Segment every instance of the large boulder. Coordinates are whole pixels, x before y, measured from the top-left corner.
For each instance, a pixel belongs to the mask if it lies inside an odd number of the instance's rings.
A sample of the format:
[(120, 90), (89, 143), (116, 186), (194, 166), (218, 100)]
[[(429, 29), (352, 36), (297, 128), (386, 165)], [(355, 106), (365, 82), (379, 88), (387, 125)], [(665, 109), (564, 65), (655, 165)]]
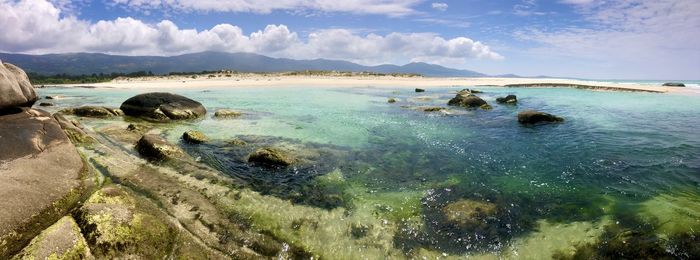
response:
[(192, 144), (198, 144), (208, 142), (208, 139), (205, 134), (199, 131), (190, 130), (190, 131), (185, 132), (182, 137), (184, 141), (185, 141)]
[(466, 95), (462, 94), (458, 94), (448, 102), (448, 105), (455, 106), (459, 106), (467, 108), (477, 108), (490, 109), (490, 107), (487, 102), (479, 97), (472, 94), (468, 94)]
[(169, 93), (157, 92), (137, 95), (124, 101), (120, 108), (126, 115), (159, 121), (194, 119), (204, 116), (207, 112), (205, 108), (198, 102), (183, 96)]
[(517, 102), (517, 96), (515, 95), (508, 95), (505, 97), (499, 97), (495, 100), (499, 103), (504, 104), (516, 104)]
[(543, 112), (531, 110), (527, 110), (518, 113), (517, 118), (518, 116), (518, 122), (522, 124), (536, 124), (540, 123), (559, 122), (563, 121), (564, 119), (560, 117), (550, 114)]
[(157, 135), (151, 134), (146, 134), (137, 142), (136, 146), (136, 150), (144, 157), (151, 160), (160, 161), (182, 157), (185, 153), (177, 146), (168, 142), (164, 139)]
[(0, 180), (0, 229), (0, 259), (6, 259), (8, 255), (18, 252), (31, 239), (66, 214), (76, 205), (82, 195), (87, 191), (91, 181), (85, 181), (88, 170), (76, 149), (53, 117), (46, 111), (24, 108), (18, 113), (0, 116)]
[(8, 63), (0, 63), (0, 112), (15, 107), (31, 107), (38, 99), (35, 91), (29, 80), (29, 79), (25, 72), (20, 68)]

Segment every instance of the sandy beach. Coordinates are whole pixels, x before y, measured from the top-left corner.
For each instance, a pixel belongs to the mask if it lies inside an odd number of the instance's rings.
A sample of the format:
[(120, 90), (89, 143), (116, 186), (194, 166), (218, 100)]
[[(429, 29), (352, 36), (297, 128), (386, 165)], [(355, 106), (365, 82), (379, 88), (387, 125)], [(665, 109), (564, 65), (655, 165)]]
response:
[(89, 84), (74, 84), (62, 86), (88, 86), (102, 88), (142, 89), (177, 88), (208, 88), (231, 87), (278, 87), (301, 86), (317, 86), (326, 87), (331, 86), (376, 87), (391, 87), (422, 88), (456, 86), (495, 86), (541, 84), (567, 84), (589, 86), (593, 89), (631, 91), (668, 92), (679, 93), (698, 94), (687, 88), (655, 86), (627, 83), (616, 83), (596, 81), (549, 78), (470, 78), (448, 77), (443, 78), (433, 77), (407, 77), (385, 76), (328, 76), (257, 74), (237, 74), (230, 77), (219, 75), (201, 75), (195, 78), (188, 76), (161, 76), (130, 78), (118, 78), (109, 82)]

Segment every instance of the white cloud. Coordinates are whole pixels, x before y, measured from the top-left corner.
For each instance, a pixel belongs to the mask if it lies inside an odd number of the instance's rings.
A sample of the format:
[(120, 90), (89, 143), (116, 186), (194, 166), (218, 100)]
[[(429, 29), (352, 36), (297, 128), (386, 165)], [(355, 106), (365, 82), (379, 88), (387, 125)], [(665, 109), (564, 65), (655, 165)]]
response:
[(276, 10), (287, 11), (306, 11), (331, 12), (341, 12), (359, 14), (375, 14), (391, 16), (401, 16), (416, 13), (413, 7), (424, 0), (344, 0), (340, 1), (336, 0), (283, 0), (267, 1), (245, 0), (108, 0), (114, 5), (127, 7), (131, 9), (139, 11), (162, 10), (173, 10), (185, 12), (199, 11), (204, 12), (236, 12), (269, 13)]
[(448, 4), (446, 3), (439, 2), (435, 2), (431, 4), (432, 8), (441, 11), (446, 11), (448, 8)]
[(229, 24), (220, 24), (206, 30), (182, 29), (170, 20), (164, 20), (152, 25), (131, 17), (93, 22), (78, 19), (71, 15), (64, 15), (60, 8), (47, 1), (30, 0), (18, 2), (0, 1), (0, 22), (3, 26), (3, 32), (0, 36), (0, 51), (7, 52), (34, 53), (89, 52), (134, 55), (171, 55), (204, 51), (251, 52), (278, 57), (301, 58), (329, 58), (349, 60), (369, 64), (390, 62), (399, 63), (409, 61), (413, 59), (430, 60), (448, 59), (465, 61), (469, 59), (500, 59), (504, 58), (484, 44), (465, 37), (446, 39), (431, 33), (390, 33), (385, 35), (371, 34), (362, 34), (346, 29), (320, 30), (311, 33), (304, 39), (284, 25), (268, 25), (262, 30), (246, 34), (239, 27)]
[(599, 66), (607, 66), (609, 71), (614, 72), (611, 68), (627, 69), (634, 68), (645, 76), (654, 75), (663, 75), (655, 77), (687, 77), (700, 67), (700, 39), (696, 36), (700, 34), (700, 2), (696, 0), (659, 0), (655, 1), (637, 0), (621, 0), (599, 1), (568, 0), (584, 18), (587, 23), (583, 25), (561, 29), (549, 30), (545, 28), (533, 28), (516, 32), (515, 36), (521, 39), (541, 43), (541, 47), (532, 50), (544, 55), (586, 59)]

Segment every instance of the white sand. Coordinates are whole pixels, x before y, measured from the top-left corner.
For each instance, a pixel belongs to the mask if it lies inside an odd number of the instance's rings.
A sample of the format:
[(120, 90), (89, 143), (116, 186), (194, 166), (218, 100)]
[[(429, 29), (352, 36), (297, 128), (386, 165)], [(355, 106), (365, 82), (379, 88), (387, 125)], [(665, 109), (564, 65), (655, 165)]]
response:
[(195, 80), (187, 76), (163, 76), (121, 79), (117, 79), (110, 82), (89, 84), (75, 84), (63, 86), (91, 86), (103, 88), (147, 89), (170, 88), (196, 88), (237, 87), (276, 87), (299, 86), (321, 86), (325, 87), (342, 86), (365, 87), (387, 87), (426, 88), (435, 87), (492, 85), (497, 86), (512, 84), (549, 83), (586, 85), (617, 88), (624, 90), (648, 90), (665, 92), (684, 93), (692, 94), (692, 91), (682, 87), (666, 87), (624, 83), (616, 83), (580, 80), (545, 78), (441, 78), (419, 77), (369, 76), (312, 76), (306, 75), (298, 76), (267, 74), (235, 74), (230, 77), (217, 77), (198, 76)]

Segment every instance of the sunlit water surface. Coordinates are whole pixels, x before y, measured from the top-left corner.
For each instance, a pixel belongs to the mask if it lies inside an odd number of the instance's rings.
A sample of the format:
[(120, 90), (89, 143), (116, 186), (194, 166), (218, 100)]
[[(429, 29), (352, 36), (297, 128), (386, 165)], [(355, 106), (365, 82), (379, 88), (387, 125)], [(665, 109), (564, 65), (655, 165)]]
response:
[[(384, 205), (391, 214), (381, 215), (404, 226), (395, 235), (392, 246), (409, 254), (422, 250), (435, 251), (446, 255), (481, 254), (516, 256), (519, 249), (526, 251), (531, 237), (546, 230), (543, 221), (564, 226), (571, 223), (616, 223), (625, 228), (649, 227), (658, 238), (665, 239), (683, 231), (694, 232), (700, 224), (700, 98), (696, 96), (644, 93), (600, 92), (562, 88), (515, 88), (479, 87), (486, 93), (478, 94), (493, 106), (492, 111), (451, 109), (451, 115), (439, 112), (430, 113), (412, 109), (417, 106), (444, 106), (459, 87), (431, 88), (423, 94), (406, 88), (387, 88), (281, 87), (277, 88), (179, 89), (166, 90), (200, 101), (211, 112), (204, 120), (176, 124), (165, 133), (171, 141), (178, 142), (182, 132), (192, 129), (203, 131), (213, 142), (198, 146), (183, 145), (188, 152), (254, 190), (303, 204), (326, 209), (341, 207), (352, 208), (372, 197), (372, 203), (382, 204), (382, 194), (391, 194)], [(273, 170), (249, 166), (243, 159), (243, 151), (227, 149), (225, 142), (234, 138), (271, 145), (281, 142), (298, 144), (308, 148), (338, 151), (309, 166), (285, 170)], [(129, 97), (149, 90), (86, 89), (79, 88), (49, 88), (39, 90), (41, 95), (63, 95), (50, 110), (82, 105), (118, 106)], [(446, 213), (447, 206), (460, 200), (489, 202), (496, 206), (493, 216), (479, 217), (483, 224), (455, 224)], [(515, 115), (524, 109), (536, 109), (564, 117), (566, 122), (550, 125), (520, 126)], [(233, 120), (215, 120), (211, 116), (219, 107), (243, 111), (245, 116)], [(340, 172), (342, 184), (320, 185), (317, 177)], [(519, 101), (517, 106), (498, 105), (495, 97), (516, 94)], [(399, 209), (391, 198), (406, 196)], [(398, 103), (387, 104), (388, 97), (398, 98)], [(550, 235), (563, 232), (555, 230)]]

